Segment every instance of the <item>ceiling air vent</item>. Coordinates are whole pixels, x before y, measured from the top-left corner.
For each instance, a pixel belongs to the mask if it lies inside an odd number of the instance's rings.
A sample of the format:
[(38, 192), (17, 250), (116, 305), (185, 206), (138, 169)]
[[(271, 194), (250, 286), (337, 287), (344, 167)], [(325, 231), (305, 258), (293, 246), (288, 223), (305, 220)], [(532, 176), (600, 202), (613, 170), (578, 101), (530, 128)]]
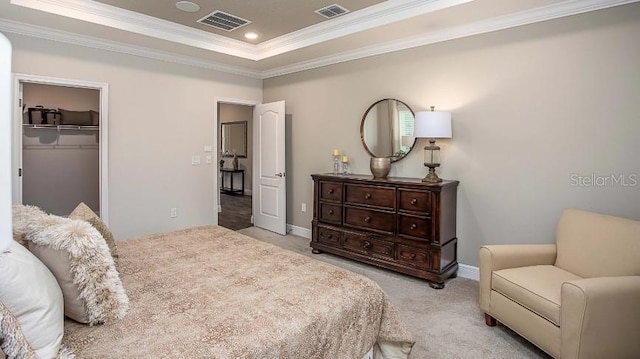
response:
[(337, 4), (335, 4), (316, 10), (315, 12), (327, 18), (333, 18), (347, 13), (350, 11), (345, 8)]
[(226, 31), (232, 31), (245, 25), (251, 23), (251, 21), (241, 18), (237, 16), (226, 13), (222, 11), (216, 10), (202, 19), (198, 20), (199, 23), (214, 27)]

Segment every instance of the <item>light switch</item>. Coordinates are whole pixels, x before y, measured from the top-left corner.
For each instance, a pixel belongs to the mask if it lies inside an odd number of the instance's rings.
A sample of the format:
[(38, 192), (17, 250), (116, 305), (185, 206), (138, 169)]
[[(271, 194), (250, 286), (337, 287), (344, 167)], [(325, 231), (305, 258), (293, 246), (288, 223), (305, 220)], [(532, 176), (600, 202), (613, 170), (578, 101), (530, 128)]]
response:
[(206, 158), (206, 164), (212, 164), (212, 155), (207, 155)]
[(212, 152), (212, 146), (210, 145), (205, 145), (204, 148), (204, 152)]
[(195, 156), (192, 156), (192, 165), (197, 166), (195, 165), (200, 165), (201, 163), (201, 157), (197, 155), (193, 155)]

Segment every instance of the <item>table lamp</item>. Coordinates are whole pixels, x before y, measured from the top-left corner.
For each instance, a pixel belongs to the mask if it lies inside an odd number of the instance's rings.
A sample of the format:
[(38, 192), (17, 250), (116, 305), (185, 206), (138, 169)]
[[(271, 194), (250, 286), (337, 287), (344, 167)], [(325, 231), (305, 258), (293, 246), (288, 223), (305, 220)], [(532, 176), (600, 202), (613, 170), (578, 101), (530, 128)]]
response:
[(440, 160), (439, 155), (440, 147), (435, 144), (437, 138), (452, 138), (451, 117), (451, 112), (435, 111), (432, 105), (430, 111), (420, 111), (415, 114), (414, 134), (416, 138), (429, 138), (429, 144), (424, 147), (424, 165), (429, 168), (429, 173), (421, 180), (424, 182), (431, 182), (435, 183), (443, 181), (435, 172), (435, 168), (440, 167)]

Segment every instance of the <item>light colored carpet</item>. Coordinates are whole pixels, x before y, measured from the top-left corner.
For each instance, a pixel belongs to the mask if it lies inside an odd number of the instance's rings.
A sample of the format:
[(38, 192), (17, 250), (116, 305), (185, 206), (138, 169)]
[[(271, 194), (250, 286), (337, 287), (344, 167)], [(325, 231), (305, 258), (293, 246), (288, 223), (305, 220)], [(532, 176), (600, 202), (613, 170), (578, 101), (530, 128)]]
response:
[(312, 254), (308, 239), (291, 235), (283, 236), (255, 227), (250, 227), (237, 231), (248, 236), (274, 244), (286, 249), (356, 272), (370, 278), (379, 284), (400, 312), (416, 342), (411, 355), (411, 359), (442, 358), (551, 358), (542, 351), (502, 325), (491, 328), (485, 325), (484, 316), (478, 305), (479, 286), (477, 281), (459, 277), (447, 281), (444, 290), (433, 290), (425, 281), (372, 266), (355, 262), (325, 253), (318, 255)]

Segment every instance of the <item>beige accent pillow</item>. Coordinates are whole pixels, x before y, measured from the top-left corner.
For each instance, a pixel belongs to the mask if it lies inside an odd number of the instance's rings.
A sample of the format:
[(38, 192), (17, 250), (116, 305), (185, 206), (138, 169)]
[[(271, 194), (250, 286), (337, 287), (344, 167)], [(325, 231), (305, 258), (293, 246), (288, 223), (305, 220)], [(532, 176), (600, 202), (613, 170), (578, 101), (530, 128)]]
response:
[(0, 254), (0, 300), (17, 320), (26, 339), (39, 358), (52, 358), (56, 357), (61, 347), (64, 327), (63, 302), (61, 290), (52, 274), (38, 259), (22, 246), (13, 240), (7, 252)]
[(49, 215), (48, 224), (36, 231), (31, 231), (27, 233), (29, 248), (53, 273), (63, 293), (65, 314), (76, 321), (93, 325), (123, 318), (128, 310), (128, 299), (106, 242), (97, 230), (85, 221), (65, 218)]
[(119, 257), (115, 240), (113, 235), (107, 226), (85, 203), (81, 202), (71, 213), (69, 216), (70, 219), (76, 219), (83, 220), (88, 222), (96, 229), (100, 232), (102, 236), (105, 240), (109, 248), (112, 257), (114, 261), (117, 269), (118, 263), (118, 257)]
[(42, 225), (42, 221), (46, 218), (47, 214), (38, 207), (29, 205), (13, 205), (12, 209), (13, 239), (24, 246), (25, 248), (28, 247), (26, 239), (26, 233)]

